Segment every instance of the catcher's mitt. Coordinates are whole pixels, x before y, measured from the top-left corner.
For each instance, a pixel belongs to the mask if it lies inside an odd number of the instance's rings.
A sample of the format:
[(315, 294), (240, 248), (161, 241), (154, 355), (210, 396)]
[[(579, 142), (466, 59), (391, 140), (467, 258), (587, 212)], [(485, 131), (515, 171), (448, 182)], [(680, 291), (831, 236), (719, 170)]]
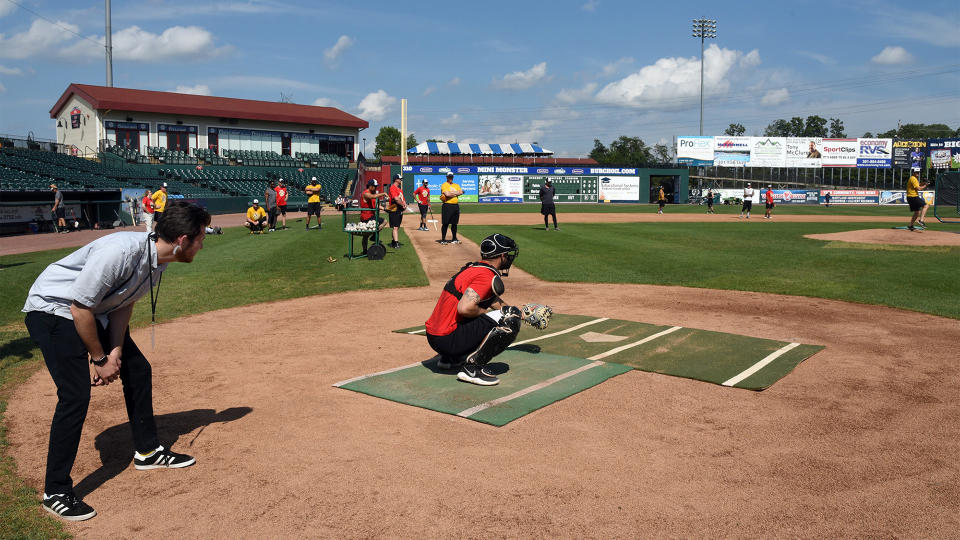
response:
[(543, 304), (528, 303), (521, 307), (523, 321), (540, 330), (546, 329), (549, 323), (553, 313), (552, 308)]

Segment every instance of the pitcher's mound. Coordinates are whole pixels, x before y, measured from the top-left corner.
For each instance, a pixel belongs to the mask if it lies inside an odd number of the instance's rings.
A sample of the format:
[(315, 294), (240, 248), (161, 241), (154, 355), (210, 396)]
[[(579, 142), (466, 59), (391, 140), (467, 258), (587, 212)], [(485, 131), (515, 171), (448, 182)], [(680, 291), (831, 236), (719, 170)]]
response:
[(829, 241), (836, 241), (856, 243), (885, 244), (922, 246), (960, 246), (960, 235), (949, 232), (933, 230), (919, 230), (911, 231), (904, 229), (867, 229), (861, 230), (834, 233), (805, 235), (806, 238)]

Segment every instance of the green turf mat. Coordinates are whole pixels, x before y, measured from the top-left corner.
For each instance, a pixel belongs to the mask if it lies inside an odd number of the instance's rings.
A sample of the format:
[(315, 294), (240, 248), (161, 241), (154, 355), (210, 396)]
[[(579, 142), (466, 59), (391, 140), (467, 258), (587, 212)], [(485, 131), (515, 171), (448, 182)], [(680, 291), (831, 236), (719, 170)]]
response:
[(584, 390), (632, 369), (619, 364), (590, 361), (584, 359), (540, 352), (535, 354), (518, 350), (507, 350), (488, 365), (500, 379), (500, 385), (483, 387), (458, 381), (455, 370), (446, 371), (437, 369), (435, 359), (339, 383), (334, 386), (406, 404), (454, 415), (497, 426), (502, 426), (531, 412)]
[[(758, 391), (767, 388), (788, 374), (801, 362), (822, 350), (822, 346), (806, 345), (696, 329), (653, 325), (632, 321), (564, 314), (555, 314), (548, 329), (542, 332), (525, 326), (510, 350), (534, 354), (554, 354), (618, 363), (635, 369)], [(424, 336), (423, 325), (394, 331)]]

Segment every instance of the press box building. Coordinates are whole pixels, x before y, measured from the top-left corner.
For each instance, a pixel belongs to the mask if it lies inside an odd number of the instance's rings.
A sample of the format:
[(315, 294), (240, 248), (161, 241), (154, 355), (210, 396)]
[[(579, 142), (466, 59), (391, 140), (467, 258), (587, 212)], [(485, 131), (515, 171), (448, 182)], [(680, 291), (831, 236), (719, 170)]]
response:
[(120, 145), (135, 149), (146, 156), (148, 147), (158, 147), (185, 152), (193, 156), (195, 148), (210, 149), (220, 156), (226, 150), (271, 151), (283, 155), (302, 153), (334, 154), (353, 160), (357, 158), (359, 132), (369, 126), (368, 122), (336, 108), (285, 103), (78, 84), (71, 84), (50, 111), (50, 117), (56, 120), (57, 142), (68, 146), (74, 155), (92, 155), (106, 146)]

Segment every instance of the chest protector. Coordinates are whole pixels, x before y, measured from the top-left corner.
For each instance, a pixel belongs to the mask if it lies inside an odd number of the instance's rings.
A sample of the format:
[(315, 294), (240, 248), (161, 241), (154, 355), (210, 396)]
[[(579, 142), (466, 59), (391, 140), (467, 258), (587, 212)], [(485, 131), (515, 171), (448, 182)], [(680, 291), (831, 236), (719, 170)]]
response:
[(487, 268), (493, 272), (491, 287), (493, 293), (493, 297), (480, 303), (480, 307), (486, 309), (490, 307), (494, 301), (504, 293), (505, 287), (499, 271), (493, 266), (487, 263), (481, 262), (470, 262), (465, 265), (452, 277), (448, 280), (443, 289), (459, 300), (462, 298), (462, 293), (457, 290), (455, 286), (455, 281), (457, 277), (467, 269), (478, 267)]

